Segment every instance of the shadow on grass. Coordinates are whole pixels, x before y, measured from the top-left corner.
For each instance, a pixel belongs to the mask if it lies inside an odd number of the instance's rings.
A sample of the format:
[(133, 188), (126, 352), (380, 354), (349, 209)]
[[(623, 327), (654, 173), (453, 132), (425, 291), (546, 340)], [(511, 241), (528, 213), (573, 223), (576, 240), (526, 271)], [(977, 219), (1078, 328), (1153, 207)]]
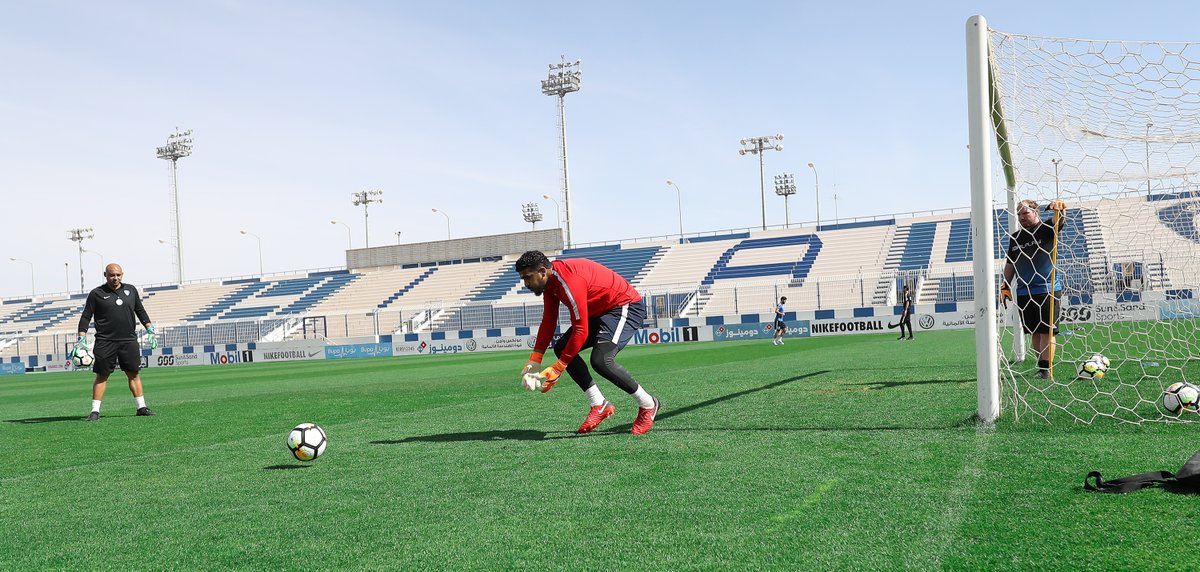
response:
[(267, 470), (283, 470), (306, 469), (312, 467), (312, 465), (286, 464), (279, 464), (277, 465), (267, 466), (262, 469)]
[[(912, 430), (940, 430), (975, 425), (974, 417), (968, 417), (958, 422), (943, 426), (863, 426), (817, 427), (788, 426), (778, 427), (747, 427), (659, 428), (658, 423), (664, 420), (758, 392), (774, 389), (798, 381), (830, 373), (827, 369), (772, 382), (762, 386), (731, 393), (674, 409), (667, 404), (657, 417), (655, 431), (769, 431), (790, 432), (825, 431), (889, 431)], [(541, 441), (627, 433), (631, 430), (633, 424), (627, 423), (601, 431), (597, 431), (587, 435), (578, 435), (574, 433), (558, 434), (538, 430), (518, 429), (451, 433), (407, 437), (402, 439), (376, 440), (369, 443), (379, 445), (390, 445), (421, 442), (432, 443), (517, 440), (522, 441)], [(961, 383), (961, 380), (942, 380), (933, 382), (913, 382), (918, 383)]]
[(38, 417), (34, 418), (16, 419), (4, 420), (8, 423), (33, 424), (73, 421), (84, 421), (86, 417), (77, 415), (74, 416)]
[(924, 380), (902, 381), (886, 381), (868, 382), (846, 385), (851, 385), (872, 386), (868, 389), (886, 389), (910, 386), (938, 384), (957, 384), (968, 383), (975, 384), (974, 380), (947, 380)]
[[(667, 404), (666, 408), (658, 413), (655, 419), (655, 423), (683, 414), (755, 393), (768, 390), (774, 389), (793, 382), (829, 373), (829, 370), (822, 370), (777, 381), (758, 387), (732, 393), (682, 407), (673, 409)], [(627, 433), (632, 429), (632, 423), (626, 423), (602, 432), (602, 434)]]
[(537, 430), (517, 429), (507, 430), (451, 433), (408, 437), (403, 439), (389, 440), (376, 440), (369, 443), (374, 444), (401, 444), (419, 442), (430, 442), (434, 443), (449, 442), (492, 441), (517, 440), (524, 441), (538, 441), (563, 437), (549, 437), (546, 432)]

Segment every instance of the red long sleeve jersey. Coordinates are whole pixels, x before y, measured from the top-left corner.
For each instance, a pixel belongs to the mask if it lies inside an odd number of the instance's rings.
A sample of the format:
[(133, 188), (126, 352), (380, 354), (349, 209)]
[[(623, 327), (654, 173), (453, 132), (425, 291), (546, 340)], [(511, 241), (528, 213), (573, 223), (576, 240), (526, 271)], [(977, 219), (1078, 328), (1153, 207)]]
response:
[(551, 262), (554, 272), (548, 280), (543, 294), (544, 302), (544, 313), (538, 332), (534, 352), (543, 354), (549, 345), (557, 324), (559, 304), (564, 304), (570, 314), (571, 324), (571, 338), (557, 360), (565, 367), (578, 354), (589, 334), (589, 318), (599, 316), (616, 307), (640, 301), (642, 297), (623, 277), (603, 265), (587, 259), (559, 259)]

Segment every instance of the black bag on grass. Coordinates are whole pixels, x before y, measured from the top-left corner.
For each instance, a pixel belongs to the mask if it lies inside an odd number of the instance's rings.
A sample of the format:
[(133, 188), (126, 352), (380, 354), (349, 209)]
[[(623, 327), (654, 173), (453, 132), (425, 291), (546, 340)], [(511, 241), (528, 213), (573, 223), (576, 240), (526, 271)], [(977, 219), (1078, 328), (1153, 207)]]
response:
[(1176, 474), (1166, 471), (1159, 471), (1143, 473), (1108, 481), (1103, 480), (1100, 473), (1096, 471), (1089, 472), (1085, 478), (1084, 489), (1088, 491), (1108, 493), (1125, 493), (1157, 485), (1173, 492), (1186, 493), (1200, 493), (1200, 451), (1196, 452), (1183, 466)]

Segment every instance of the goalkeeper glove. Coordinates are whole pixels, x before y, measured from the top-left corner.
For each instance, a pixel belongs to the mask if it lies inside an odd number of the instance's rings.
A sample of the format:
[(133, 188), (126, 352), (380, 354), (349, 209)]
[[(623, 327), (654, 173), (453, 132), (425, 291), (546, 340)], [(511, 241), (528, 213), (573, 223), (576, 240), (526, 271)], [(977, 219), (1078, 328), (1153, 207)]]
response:
[(1064, 212), (1067, 208), (1066, 202), (1061, 200), (1052, 200), (1047, 206), (1047, 210), (1056, 211), (1060, 213)]
[(147, 339), (151, 350), (155, 350), (158, 346), (155, 327), (151, 325), (146, 328), (147, 332)]
[(1007, 284), (1002, 284), (1000, 290), (1000, 301), (1007, 309), (1007, 302), (1013, 300), (1012, 292)]
[(542, 370), (538, 375), (542, 382), (540, 390), (543, 393), (548, 392), (554, 385), (557, 381), (563, 368), (560, 365), (561, 362), (556, 362), (555, 364)]
[(81, 352), (79, 350), (87, 350), (87, 335), (79, 335), (76, 343), (72, 349), (69, 357), (73, 357)]

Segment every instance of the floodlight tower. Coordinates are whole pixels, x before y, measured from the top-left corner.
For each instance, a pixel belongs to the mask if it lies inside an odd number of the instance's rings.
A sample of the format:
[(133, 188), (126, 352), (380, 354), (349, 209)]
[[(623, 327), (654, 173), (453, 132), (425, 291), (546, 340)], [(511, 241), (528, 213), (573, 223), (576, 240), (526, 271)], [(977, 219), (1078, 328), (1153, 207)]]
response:
[(753, 154), (758, 156), (760, 164), (760, 192), (762, 216), (762, 229), (766, 231), (765, 198), (765, 175), (763, 157), (765, 151), (769, 150), (782, 151), (784, 145), (777, 143), (785, 137), (781, 132), (780, 134), (747, 138), (740, 140), (740, 144), (744, 147), (738, 151), (740, 155), (744, 155), (748, 153)]
[(540, 212), (537, 203), (530, 203), (522, 204), (522, 212), (524, 221), (533, 224), (533, 230), (536, 230), (536, 224), (544, 218)]
[(156, 147), (156, 154), (159, 159), (170, 161), (169, 168), (171, 180), (171, 225), (174, 232), (174, 264), (177, 283), (183, 284), (184, 276), (184, 267), (182, 253), (182, 234), (180, 222), (180, 208), (177, 177), (177, 161), (181, 158), (190, 156), (192, 149), (192, 130), (180, 131), (177, 127), (175, 132), (168, 137), (166, 146)]
[(374, 203), (382, 203), (383, 199), (381, 198), (382, 190), (371, 190), (352, 193), (354, 207), (361, 205), (364, 207), (364, 243), (366, 248), (369, 248), (369, 216), (368, 212), (369, 204)]
[(86, 292), (82, 260), (84, 249), (82, 245), (82, 240), (94, 238), (93, 228), (80, 228), (68, 230), (67, 235), (68, 239), (77, 243), (80, 273), (80, 282), (81, 292)]
[(560, 132), (563, 187), (563, 209), (565, 213), (564, 229), (566, 246), (570, 248), (572, 241), (571, 205), (570, 198), (565, 109), (565, 95), (569, 93), (579, 91), (581, 86), (581, 60), (576, 60), (572, 63), (565, 60), (565, 56), (560, 56), (561, 62), (549, 64), (549, 74), (547, 79), (541, 81), (543, 95), (558, 97), (558, 115)]
[(790, 228), (790, 216), (788, 204), (788, 200), (790, 196), (796, 194), (797, 190), (793, 174), (789, 173), (785, 173), (775, 176), (775, 191), (777, 195), (782, 196), (785, 200), (785, 228)]

